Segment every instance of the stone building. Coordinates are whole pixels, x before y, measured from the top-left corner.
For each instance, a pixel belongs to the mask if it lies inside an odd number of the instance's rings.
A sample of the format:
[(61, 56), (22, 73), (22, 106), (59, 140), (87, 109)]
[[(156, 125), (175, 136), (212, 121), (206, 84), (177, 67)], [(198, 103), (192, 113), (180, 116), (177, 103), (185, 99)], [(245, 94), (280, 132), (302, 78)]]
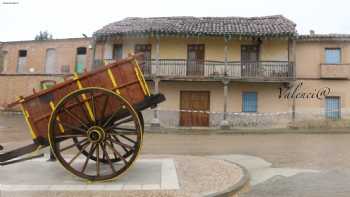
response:
[[(295, 41), (297, 36), (294, 23), (283, 16), (269, 16), (248, 18), (234, 17), (210, 17), (206, 18), (184, 17), (156, 18), (130, 18), (110, 24), (95, 32), (96, 44), (96, 59), (112, 60), (127, 56), (128, 52), (144, 52), (147, 59), (143, 69), (146, 76), (150, 81), (156, 92), (160, 91), (166, 95), (167, 101), (160, 105), (159, 110), (152, 119), (154, 123), (160, 122), (167, 125), (178, 126), (234, 126), (237, 116), (231, 112), (242, 112), (248, 115), (266, 112), (288, 112), (292, 110), (292, 101), (278, 99), (278, 87), (286, 86), (295, 80)], [(186, 111), (208, 111), (212, 113), (192, 113)], [(245, 120), (251, 116), (244, 116)]]
[[(168, 99), (155, 110), (144, 112), (146, 122), (171, 127), (191, 127), (195, 126), (204, 127), (286, 127), (290, 122), (311, 119), (326, 120), (348, 119), (350, 102), (349, 96), (350, 36), (337, 34), (327, 35), (312, 34), (308, 35), (298, 35), (295, 28), (296, 24), (281, 15), (261, 17), (206, 17), (202, 18), (185, 17), (128, 18), (107, 25), (95, 32), (92, 39), (69, 39), (37, 42), (37, 41), (3, 43), (3, 71), (0, 78), (4, 94), (0, 95), (0, 103), (6, 103), (14, 99), (15, 95), (25, 95), (30, 93), (33, 87), (37, 88), (47, 80), (62, 80), (62, 76), (69, 75), (74, 71), (81, 72), (83, 67), (92, 69), (125, 57), (130, 53), (144, 52), (146, 58), (142, 68), (153, 92), (163, 92)], [(56, 57), (61, 60), (53, 65), (50, 60), (51, 48), (56, 48)], [(26, 57), (32, 56), (36, 60), (22, 59), (24, 49), (28, 49)], [(86, 48), (83, 66), (79, 66), (84, 46)], [(29, 52), (36, 47), (40, 53)], [(8, 88), (8, 83), (17, 85)], [(54, 43), (62, 45), (55, 47)], [(27, 66), (21, 66), (24, 61)]]
[(161, 104), (152, 119), (153, 123), (160, 123), (173, 126), (222, 126), (226, 127), (253, 126), (285, 126), (295, 120), (302, 120), (306, 118), (337, 119), (348, 117), (349, 99), (347, 88), (349, 84), (349, 72), (350, 44), (347, 35), (298, 35), (295, 28), (296, 24), (281, 15), (274, 16), (245, 18), (241, 17), (206, 17), (202, 18), (186, 17), (129, 18), (107, 25), (95, 32), (96, 46), (95, 60), (112, 61), (124, 57), (130, 52), (145, 52), (147, 60), (143, 68), (146, 76), (155, 92), (160, 91), (166, 95), (167, 101)]

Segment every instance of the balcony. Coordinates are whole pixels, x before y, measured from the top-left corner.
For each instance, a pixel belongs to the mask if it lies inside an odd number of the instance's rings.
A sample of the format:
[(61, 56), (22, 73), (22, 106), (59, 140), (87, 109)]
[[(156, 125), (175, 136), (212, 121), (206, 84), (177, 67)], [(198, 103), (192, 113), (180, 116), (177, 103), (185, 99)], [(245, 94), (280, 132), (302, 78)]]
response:
[[(230, 61), (225, 63), (224, 61), (198, 60), (176, 59), (159, 59), (158, 62), (155, 58), (150, 60), (146, 60), (140, 64), (142, 70), (146, 78), (157, 76), (167, 79), (204, 79), (202, 80), (211, 79), (216, 79), (229, 78), (234, 80), (257, 81), (288, 81), (294, 79), (294, 64), (287, 61), (268, 61), (250, 62)], [(115, 60), (104, 60), (105, 65), (112, 62)]]
[(321, 64), (321, 78), (328, 79), (348, 79), (350, 76), (350, 64)]

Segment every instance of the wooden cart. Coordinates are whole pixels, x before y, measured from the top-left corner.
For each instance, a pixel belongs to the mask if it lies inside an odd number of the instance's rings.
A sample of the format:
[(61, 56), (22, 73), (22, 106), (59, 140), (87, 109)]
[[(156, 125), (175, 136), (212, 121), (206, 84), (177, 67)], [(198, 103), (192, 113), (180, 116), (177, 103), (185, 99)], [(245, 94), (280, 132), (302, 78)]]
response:
[(74, 74), (74, 77), (45, 90), (33, 94), (27, 97), (23, 97), (9, 106), (20, 105), (32, 136), (34, 143), (0, 155), (0, 165), (5, 165), (33, 158), (34, 157), (18, 158), (23, 155), (44, 147), (49, 146), (55, 157), (63, 167), (76, 176), (93, 181), (101, 181), (113, 179), (125, 172), (134, 162), (140, 151), (142, 143), (144, 122), (141, 111), (150, 107), (154, 107), (165, 99), (162, 94), (151, 95), (150, 91), (141, 71), (139, 64), (143, 62), (143, 54), (138, 54), (105, 66), (97, 70), (79, 75)]

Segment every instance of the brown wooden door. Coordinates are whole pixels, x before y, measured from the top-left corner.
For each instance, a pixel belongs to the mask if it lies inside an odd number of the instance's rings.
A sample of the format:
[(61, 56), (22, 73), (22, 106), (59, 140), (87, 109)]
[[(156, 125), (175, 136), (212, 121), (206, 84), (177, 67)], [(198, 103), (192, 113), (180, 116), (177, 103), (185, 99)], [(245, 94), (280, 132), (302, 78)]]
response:
[(245, 77), (252, 77), (256, 76), (257, 72), (257, 65), (259, 57), (259, 46), (257, 45), (242, 45), (241, 48), (241, 60), (242, 76)]
[(191, 44), (193, 45), (188, 45), (187, 58), (187, 75), (190, 76), (203, 76), (204, 74), (204, 67), (205, 49), (205, 45), (203, 44)]
[[(202, 111), (209, 111), (210, 109), (210, 95), (208, 91), (181, 91), (180, 94), (180, 108), (181, 110)], [(181, 112), (180, 115), (180, 125), (183, 126), (209, 126), (209, 114), (207, 113), (189, 112)]]

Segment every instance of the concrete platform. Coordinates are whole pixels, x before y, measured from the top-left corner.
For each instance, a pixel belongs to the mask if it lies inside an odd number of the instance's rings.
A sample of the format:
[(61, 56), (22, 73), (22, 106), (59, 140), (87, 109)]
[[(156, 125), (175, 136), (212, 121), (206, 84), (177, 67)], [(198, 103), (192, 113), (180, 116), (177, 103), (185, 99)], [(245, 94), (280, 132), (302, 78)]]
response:
[(199, 157), (185, 156), (153, 156), (149, 155), (137, 160), (134, 166), (123, 176), (114, 181), (99, 183), (89, 183), (71, 175), (57, 162), (48, 162), (43, 158), (33, 160), (6, 166), (0, 167), (0, 197), (13, 196), (118, 196), (204, 196), (215, 196), (224, 193), (236, 192), (240, 191), (247, 182), (247, 176), (239, 166), (224, 161)]
[(162, 159), (142, 159), (138, 160), (130, 171), (116, 181), (112, 182), (87, 184), (82, 180), (72, 176), (57, 162), (48, 162), (44, 159), (38, 159), (6, 166), (0, 168), (0, 173), (1, 177), (0, 182), (0, 191), (43, 191), (47, 190), (58, 191), (63, 191), (106, 190), (136, 190), (153, 189), (162, 190), (179, 189), (179, 184), (173, 159), (164, 158)]

